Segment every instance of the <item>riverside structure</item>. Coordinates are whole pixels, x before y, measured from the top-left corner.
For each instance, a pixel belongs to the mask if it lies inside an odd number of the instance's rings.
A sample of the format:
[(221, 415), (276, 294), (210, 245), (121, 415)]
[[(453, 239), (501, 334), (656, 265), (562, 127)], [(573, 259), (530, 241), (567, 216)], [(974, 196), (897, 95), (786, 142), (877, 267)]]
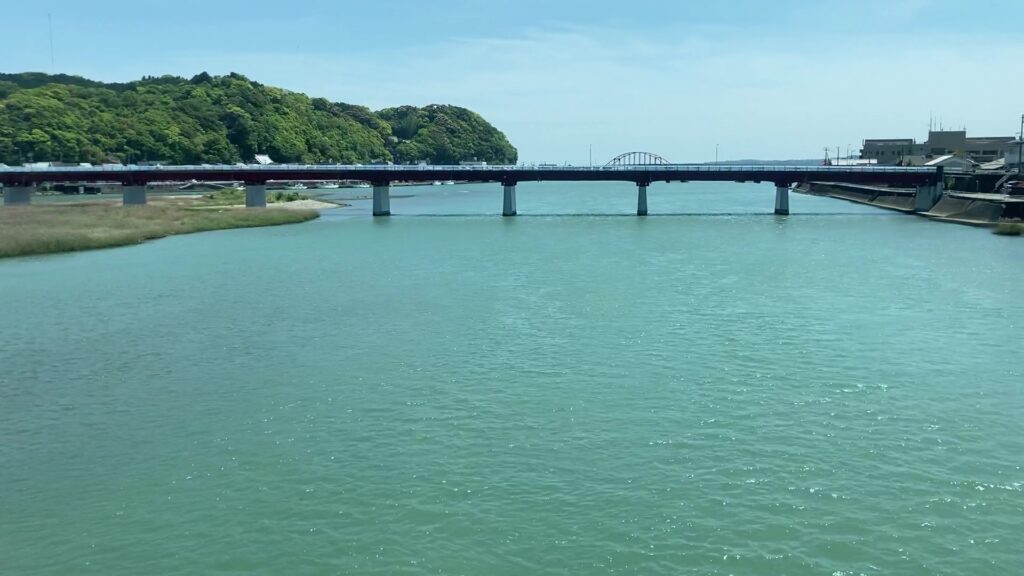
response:
[(892, 185), (917, 188), (915, 210), (923, 212), (932, 208), (942, 196), (944, 174), (941, 167), (818, 166), (612, 165), (597, 167), (512, 166), (294, 165), (114, 166), (76, 167), (0, 167), (0, 182), (4, 187), (5, 205), (28, 204), (34, 187), (43, 183), (83, 183), (114, 182), (123, 185), (123, 204), (128, 205), (146, 204), (146, 184), (153, 182), (242, 182), (247, 186), (246, 207), (265, 208), (267, 182), (354, 180), (370, 182), (373, 187), (373, 216), (390, 216), (390, 187), (393, 182), (428, 182), (452, 180), (500, 182), (503, 192), (502, 216), (517, 215), (516, 186), (519, 182), (555, 181), (568, 182), (622, 181), (635, 183), (638, 187), (637, 216), (648, 215), (647, 189), (654, 182), (767, 182), (775, 185), (775, 214), (789, 215), (789, 190), (794, 185), (820, 181), (856, 184)]

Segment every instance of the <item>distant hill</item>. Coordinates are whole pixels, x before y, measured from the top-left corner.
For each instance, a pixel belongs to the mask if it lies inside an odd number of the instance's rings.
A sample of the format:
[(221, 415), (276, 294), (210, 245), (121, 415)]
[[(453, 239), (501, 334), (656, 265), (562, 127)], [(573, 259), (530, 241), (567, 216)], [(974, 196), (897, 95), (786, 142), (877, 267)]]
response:
[(257, 153), (268, 154), (278, 162), (320, 163), (419, 162), (446, 164), (475, 159), (499, 164), (516, 163), (517, 152), (504, 135), (475, 112), (455, 106), (431, 105), (421, 108), (406, 106), (375, 112), (362, 106), (334, 102), (260, 84), (241, 75), (213, 76), (203, 73), (189, 79), (171, 76), (149, 77), (130, 83), (103, 83), (75, 76), (26, 73), (0, 75), (0, 163), (15, 165), (26, 161), (105, 162), (113, 159), (126, 162), (162, 160), (177, 164), (250, 162)]
[[(743, 160), (721, 161), (717, 162), (718, 165), (733, 166), (818, 166), (822, 165), (823, 160), (819, 159), (809, 160), (767, 160), (745, 159)], [(715, 164), (712, 161), (707, 164)]]

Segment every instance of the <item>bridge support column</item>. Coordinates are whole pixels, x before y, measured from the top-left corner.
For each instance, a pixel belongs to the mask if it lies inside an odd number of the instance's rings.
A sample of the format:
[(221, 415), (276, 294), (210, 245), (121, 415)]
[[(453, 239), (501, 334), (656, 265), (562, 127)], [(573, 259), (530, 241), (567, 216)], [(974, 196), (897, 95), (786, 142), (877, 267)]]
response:
[(790, 189), (788, 184), (783, 185), (781, 184), (776, 184), (776, 196), (774, 213), (777, 215), (790, 215), (789, 200), (789, 193)]
[(390, 183), (374, 183), (373, 188), (373, 216), (388, 216), (391, 214), (390, 207)]
[(147, 204), (147, 194), (145, 186), (123, 186), (122, 191), (123, 201), (123, 205), (143, 205)]
[(516, 187), (516, 183), (505, 183), (503, 186), (503, 209), (502, 213), (503, 217), (517, 216)]
[(12, 187), (6, 186), (3, 188), (4, 192), (4, 205), (27, 205), (31, 203), (31, 195), (33, 191), (33, 187), (29, 186), (18, 186)]
[(943, 186), (941, 182), (936, 184), (918, 186), (915, 198), (914, 207), (914, 211), (920, 213), (929, 212), (941, 199), (943, 195)]
[(265, 208), (267, 205), (267, 193), (265, 184), (256, 184), (252, 185), (246, 185), (246, 208)]
[(637, 215), (640, 216), (648, 216), (648, 205), (647, 198), (648, 184), (640, 183), (638, 186), (638, 192)]

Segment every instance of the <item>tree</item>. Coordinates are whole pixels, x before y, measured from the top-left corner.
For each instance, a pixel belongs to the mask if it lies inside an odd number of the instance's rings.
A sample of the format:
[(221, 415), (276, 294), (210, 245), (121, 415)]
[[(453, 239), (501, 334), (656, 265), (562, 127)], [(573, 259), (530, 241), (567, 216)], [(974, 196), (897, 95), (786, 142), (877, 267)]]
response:
[(472, 158), (493, 162), (515, 162), (516, 151), (502, 133), (470, 110), (450, 106), (404, 107), (374, 112), (365, 107), (329, 101), (259, 84), (241, 75), (213, 76), (204, 72), (186, 80), (175, 76), (149, 76), (132, 83), (106, 84), (74, 76), (37, 74), (0, 74), (0, 163), (17, 164), (30, 157), (38, 161), (100, 162), (110, 157), (137, 160), (163, 160), (175, 163), (222, 163), (249, 160), (257, 153), (268, 153), (278, 161), (364, 163), (379, 159), (411, 162), (455, 163)]

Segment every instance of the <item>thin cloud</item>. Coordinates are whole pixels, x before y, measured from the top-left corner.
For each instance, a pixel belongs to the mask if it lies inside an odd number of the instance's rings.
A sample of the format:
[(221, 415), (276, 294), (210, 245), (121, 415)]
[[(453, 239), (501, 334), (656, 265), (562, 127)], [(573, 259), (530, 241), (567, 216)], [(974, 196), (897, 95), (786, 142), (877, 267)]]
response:
[[(376, 108), (402, 104), (453, 103), (477, 110), (509, 135), (526, 161), (585, 162), (589, 144), (609, 158), (626, 149), (648, 149), (680, 162), (711, 159), (718, 143), (724, 158), (784, 158), (817, 156), (824, 145), (856, 148), (863, 137), (923, 136), (930, 113), (968, 124), (975, 132), (1012, 133), (1016, 99), (1024, 81), (1004, 75), (1004, 63), (1024, 58), (1024, 46), (1004, 38), (972, 38), (970, 52), (958, 49), (956, 37), (921, 34), (910, 44), (897, 34), (834, 36), (824, 45), (820, 38), (796, 33), (755, 37), (710, 33), (706, 27), (683, 27), (651, 34), (612, 28), (572, 27), (534, 29), (514, 37), (495, 38), (463, 36), (426, 45), (376, 49), (355, 54), (285, 53), (193, 54), (175, 61), (175, 68), (188, 73), (210, 68), (215, 72), (239, 71), (263, 82)], [(1001, 78), (999, 87), (955, 80), (961, 70), (976, 78)], [(906, 10), (925, 5), (909, 2)], [(987, 60), (974, 54), (999, 56)]]

